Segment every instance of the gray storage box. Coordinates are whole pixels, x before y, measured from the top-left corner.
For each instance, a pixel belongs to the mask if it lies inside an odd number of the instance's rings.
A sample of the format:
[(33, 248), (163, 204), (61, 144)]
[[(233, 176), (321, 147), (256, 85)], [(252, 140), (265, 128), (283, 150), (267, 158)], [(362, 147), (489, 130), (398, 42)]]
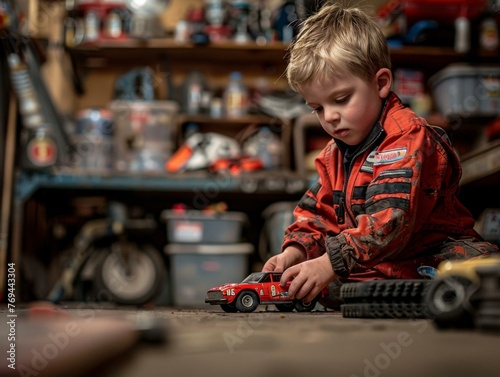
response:
[(167, 244), (164, 251), (170, 258), (170, 275), (172, 279), (172, 296), (173, 304), (179, 306), (204, 307), (208, 305), (204, 302), (208, 289), (227, 283), (240, 282), (249, 274), (249, 254), (253, 252), (253, 245), (248, 243), (241, 243), (237, 244), (211, 245)]
[(167, 236), (170, 243), (191, 243), (214, 244), (226, 244), (239, 242), (242, 234), (243, 224), (247, 221), (247, 217), (244, 213), (238, 212), (233, 212), (213, 213), (194, 210), (190, 210), (182, 212), (174, 210), (166, 210), (162, 212), (162, 219), (166, 221), (167, 225)]
[(266, 260), (274, 255), (281, 253), (285, 232), (286, 230), (295, 220), (293, 212), (298, 202), (277, 202), (270, 205), (263, 211), (262, 216), (264, 219), (264, 225), (261, 236), (262, 244), (259, 245), (259, 249), (260, 255), (263, 260)]
[(432, 86), (435, 103), (439, 112), (448, 117), (453, 116), (467, 117), (474, 116), (495, 116), (500, 115), (500, 66), (473, 66), (462, 64), (455, 64), (447, 67), (431, 77), (429, 82)]

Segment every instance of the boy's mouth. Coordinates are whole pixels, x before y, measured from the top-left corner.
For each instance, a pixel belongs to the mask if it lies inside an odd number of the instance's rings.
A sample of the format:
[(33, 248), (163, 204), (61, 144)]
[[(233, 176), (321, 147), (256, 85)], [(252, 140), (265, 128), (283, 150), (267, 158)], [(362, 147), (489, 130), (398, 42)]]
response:
[(348, 135), (349, 131), (348, 129), (338, 129), (333, 132), (333, 137), (340, 138), (344, 137)]

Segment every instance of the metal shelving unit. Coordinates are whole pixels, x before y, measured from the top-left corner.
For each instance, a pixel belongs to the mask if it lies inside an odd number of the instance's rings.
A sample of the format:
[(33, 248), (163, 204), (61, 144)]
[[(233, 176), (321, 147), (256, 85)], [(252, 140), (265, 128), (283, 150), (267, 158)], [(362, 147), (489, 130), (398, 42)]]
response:
[(165, 192), (191, 191), (209, 186), (214, 187), (221, 193), (226, 192), (241, 194), (253, 194), (280, 193), (292, 195), (302, 193), (306, 188), (307, 180), (291, 171), (262, 171), (258, 172), (244, 173), (234, 176), (223, 174), (211, 174), (207, 172), (178, 174), (167, 176), (118, 176), (74, 175), (63, 174), (59, 175), (21, 172), (18, 177), (16, 187), (16, 201), (21, 202), (28, 200), (38, 189), (45, 189), (99, 191), (99, 192), (112, 190), (123, 191), (135, 191), (139, 190)]
[[(291, 171), (288, 165), (284, 171), (264, 171), (247, 173), (236, 176), (219, 176), (204, 172), (157, 176), (83, 175), (20, 171), (16, 181), (13, 211), (13, 259), (20, 262), (22, 251), (24, 204), (40, 191), (80, 195), (83, 191), (86, 195), (99, 194), (109, 195), (115, 192), (152, 192), (167, 196), (173, 193), (184, 192), (189, 193), (209, 186), (217, 188), (218, 192), (239, 195), (243, 201), (257, 201), (257, 195), (273, 195), (281, 200), (289, 200), (300, 197), (309, 183), (307, 177), (300, 171)], [(126, 64), (131, 65), (147, 61), (167, 59), (169, 64), (175, 62), (179, 65), (202, 64), (219, 68), (227, 68), (222, 64), (227, 62), (259, 72), (267, 70), (271, 67), (277, 72), (282, 72), (286, 66), (285, 54), (286, 44), (276, 43), (262, 46), (254, 43), (240, 44), (232, 42), (202, 46), (195, 46), (189, 43), (177, 43), (170, 39), (152, 39), (148, 40), (132, 40), (83, 45), (67, 48), (74, 62), (86, 70), (105, 68), (112, 64)], [(391, 50), (394, 64), (398, 66), (416, 66), (430, 72), (438, 70), (451, 63), (471, 60), (472, 56), (455, 53), (452, 49), (429, 47), (406, 47)], [(464, 181), (476, 179), (473, 174), (479, 169), (473, 164), (474, 156), (469, 164), (464, 160)], [(259, 116), (237, 120), (241, 124), (255, 122), (269, 122), (269, 117)], [(282, 130), (287, 133), (284, 139), (290, 141), (292, 126), (287, 124)], [(498, 55), (478, 57), (483, 62), (495, 61)], [(181, 117), (179, 122), (191, 120), (207, 121), (205, 117), (193, 118)], [(497, 154), (491, 158), (498, 163), (498, 144), (494, 149)], [(229, 121), (222, 119), (218, 121), (228, 125)]]

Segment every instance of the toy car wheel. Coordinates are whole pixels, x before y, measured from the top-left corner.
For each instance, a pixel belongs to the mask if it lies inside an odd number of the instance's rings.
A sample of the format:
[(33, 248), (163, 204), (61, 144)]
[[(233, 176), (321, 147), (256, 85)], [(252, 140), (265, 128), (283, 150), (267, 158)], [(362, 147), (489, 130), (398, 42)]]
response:
[(442, 328), (451, 327), (473, 327), (473, 318), (469, 308), (470, 304), (469, 300), (471, 295), (472, 283), (470, 280), (460, 276), (451, 276), (445, 278), (439, 279), (433, 282), (430, 286), (425, 296), (425, 302), (427, 305), (427, 310), (437, 326)]
[(234, 304), (221, 304), (220, 306), (224, 312), (229, 313), (236, 313), (238, 310)]
[(241, 312), (247, 313), (255, 311), (255, 310), (259, 304), (258, 296), (253, 292), (249, 291), (244, 291), (237, 297), (236, 304), (236, 308)]
[(306, 303), (302, 300), (296, 300), (294, 304), (295, 308), (298, 312), (309, 312), (313, 310), (316, 305), (316, 303), (318, 299), (316, 298), (310, 302)]
[(275, 304), (276, 308), (281, 312), (292, 312), (294, 309), (295, 308), (294, 303), (284, 303), (280, 304)]

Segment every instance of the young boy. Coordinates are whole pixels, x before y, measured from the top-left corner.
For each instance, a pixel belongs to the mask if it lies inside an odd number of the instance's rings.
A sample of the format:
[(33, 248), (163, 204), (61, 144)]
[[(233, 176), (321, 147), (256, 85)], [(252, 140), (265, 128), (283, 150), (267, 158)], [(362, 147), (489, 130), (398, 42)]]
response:
[(386, 41), (375, 20), (356, 8), (345, 8), (338, 4), (329, 4), (307, 19), (290, 47), (287, 77), (291, 88), (301, 94), (317, 116), (323, 129), (333, 138), (315, 160), (320, 179), (305, 194), (294, 211), (296, 221), (286, 231), (282, 253), (270, 258), (264, 266), (263, 271), (283, 271), (282, 285), (293, 278), (289, 290), (290, 296), (310, 302), (322, 289), (335, 282), (398, 278), (402, 279), (421, 278), (416, 269), (422, 265), (437, 266), (442, 260), (481, 257), (498, 251), (497, 247), (486, 242), (473, 230), (474, 220), (457, 198), (461, 168), (458, 160), (443, 130), (430, 126), (402, 104), (397, 96), (391, 91), (392, 79), (390, 55)]

